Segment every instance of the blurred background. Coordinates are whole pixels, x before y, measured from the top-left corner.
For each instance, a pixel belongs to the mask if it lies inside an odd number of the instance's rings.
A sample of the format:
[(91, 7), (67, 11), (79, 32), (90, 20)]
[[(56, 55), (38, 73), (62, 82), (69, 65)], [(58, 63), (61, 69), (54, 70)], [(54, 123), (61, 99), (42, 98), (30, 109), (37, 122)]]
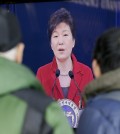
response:
[(56, 2), (54, 1), (50, 2), (44, 1), (46, 2), (21, 1), (23, 2), (13, 1), (1, 2), (0, 6), (9, 10), (15, 13), (19, 20), (23, 36), (23, 40), (25, 44), (25, 48), (23, 62), (26, 65), (31, 68), (32, 71), (36, 74), (37, 69), (41, 66), (50, 62), (52, 61), (53, 55), (48, 38), (47, 32), (48, 22), (50, 15), (58, 9), (62, 7), (63, 7), (70, 11), (74, 19), (75, 24), (76, 28), (76, 45), (73, 51), (79, 61), (91, 67), (91, 61), (93, 48), (97, 37), (104, 31), (109, 28), (114, 27), (119, 27), (120, 25), (120, 1), (118, 0), (71, 0), (67, 1), (60, 1)]

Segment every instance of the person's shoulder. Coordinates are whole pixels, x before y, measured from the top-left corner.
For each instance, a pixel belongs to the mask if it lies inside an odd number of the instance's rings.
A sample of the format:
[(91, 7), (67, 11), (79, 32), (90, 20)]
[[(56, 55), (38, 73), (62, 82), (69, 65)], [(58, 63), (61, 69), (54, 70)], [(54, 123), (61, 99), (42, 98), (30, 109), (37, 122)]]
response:
[(83, 63), (79, 62), (78, 63), (79, 67), (83, 70), (86, 71), (90, 71), (91, 73), (91, 68), (87, 65)]
[(43, 72), (49, 70), (51, 68), (52, 62), (49, 63), (44, 65), (38, 68), (38, 71)]
[(52, 102), (47, 108), (45, 114), (45, 118), (49, 125), (52, 126), (53, 126), (54, 132), (57, 134), (61, 134), (65, 132), (68, 134), (73, 134), (73, 132), (72, 127), (71, 129), (68, 123), (67, 119), (64, 115), (63, 111), (62, 110), (58, 104), (57, 102)]

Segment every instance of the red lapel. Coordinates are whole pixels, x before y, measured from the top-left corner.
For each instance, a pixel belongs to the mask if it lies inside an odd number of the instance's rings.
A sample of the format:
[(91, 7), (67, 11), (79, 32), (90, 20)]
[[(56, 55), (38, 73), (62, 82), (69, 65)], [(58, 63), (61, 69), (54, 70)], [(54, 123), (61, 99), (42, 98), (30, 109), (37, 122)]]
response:
[(80, 84), (82, 79), (82, 75), (79, 73), (75, 74), (74, 72), (74, 80), (72, 78), (71, 82), (68, 94), (68, 99), (69, 99), (73, 100), (76, 95), (76, 93), (79, 93), (77, 86), (76, 86), (74, 81), (75, 80), (79, 88), (80, 88)]
[(68, 99), (69, 99), (73, 100), (77, 92), (78, 93), (79, 93), (78, 89), (75, 84), (74, 79), (79, 87), (80, 89), (80, 85), (83, 75), (83, 73), (81, 69), (79, 64), (76, 62), (78, 62), (75, 56), (72, 54), (73, 67), (74, 81), (72, 78), (71, 82), (68, 94)]
[(56, 84), (56, 89), (58, 90), (59, 94), (60, 95), (57, 95), (59, 99), (63, 99), (64, 97), (60, 84), (59, 79), (57, 77)]
[(51, 68), (52, 72), (51, 71), (51, 76), (52, 80), (51, 78), (51, 83), (53, 86), (52, 82), (53, 84), (55, 80), (56, 79), (56, 83), (54, 88), (54, 92), (55, 98), (59, 98), (60, 99), (64, 98), (64, 96), (62, 92), (62, 90), (60, 86), (60, 83), (58, 77), (57, 80), (55, 74), (55, 73), (58, 68), (55, 58), (54, 56)]

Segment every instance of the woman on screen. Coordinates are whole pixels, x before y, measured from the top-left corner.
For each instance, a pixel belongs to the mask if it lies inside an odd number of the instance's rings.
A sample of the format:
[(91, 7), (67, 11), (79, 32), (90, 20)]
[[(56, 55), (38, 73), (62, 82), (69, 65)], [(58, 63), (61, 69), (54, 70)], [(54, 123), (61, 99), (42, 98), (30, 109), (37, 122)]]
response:
[[(77, 117), (74, 117), (72, 111), (83, 108), (83, 104), (81, 96), (81, 91), (82, 93), (84, 88), (93, 78), (93, 77), (91, 69), (87, 66), (77, 61), (76, 57), (75, 56), (72, 52), (73, 47), (74, 49), (75, 43), (75, 34), (72, 16), (71, 15), (69, 11), (68, 11), (64, 8), (60, 8), (50, 16), (48, 32), (52, 51), (53, 49), (54, 57), (52, 61), (52, 62), (39, 68), (36, 75), (41, 84), (42, 84), (47, 95), (52, 97), (53, 99), (57, 100), (61, 107), (64, 109), (66, 116), (70, 118), (71, 125), (74, 127), (78, 126), (77, 125)], [(65, 110), (67, 109), (68, 111)]]

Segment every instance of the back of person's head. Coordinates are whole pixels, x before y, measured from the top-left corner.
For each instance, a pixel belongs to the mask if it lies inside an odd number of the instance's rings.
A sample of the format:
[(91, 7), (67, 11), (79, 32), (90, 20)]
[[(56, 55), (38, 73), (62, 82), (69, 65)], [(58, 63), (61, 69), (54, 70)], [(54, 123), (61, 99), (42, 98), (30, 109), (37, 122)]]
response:
[(110, 71), (111, 71), (120, 67), (120, 28), (112, 28), (108, 30), (101, 35), (97, 40), (95, 48), (94, 47), (93, 59), (95, 59), (100, 67), (101, 72), (102, 74), (107, 72)]
[(21, 41), (21, 35), (20, 26), (18, 21), (15, 15), (9, 11), (4, 9), (0, 8), (0, 56), (6, 57), (6, 58), (14, 60), (16, 55), (16, 48), (19, 44)]
[(53, 32), (57, 26), (58, 25), (63, 22), (67, 24), (67, 26), (68, 24), (71, 30), (71, 32), (73, 36), (74, 39), (75, 37), (75, 31), (73, 19), (69, 11), (64, 8), (61, 8), (59, 9), (50, 16), (50, 19), (48, 25), (48, 31), (49, 41), (51, 38), (51, 36)]

